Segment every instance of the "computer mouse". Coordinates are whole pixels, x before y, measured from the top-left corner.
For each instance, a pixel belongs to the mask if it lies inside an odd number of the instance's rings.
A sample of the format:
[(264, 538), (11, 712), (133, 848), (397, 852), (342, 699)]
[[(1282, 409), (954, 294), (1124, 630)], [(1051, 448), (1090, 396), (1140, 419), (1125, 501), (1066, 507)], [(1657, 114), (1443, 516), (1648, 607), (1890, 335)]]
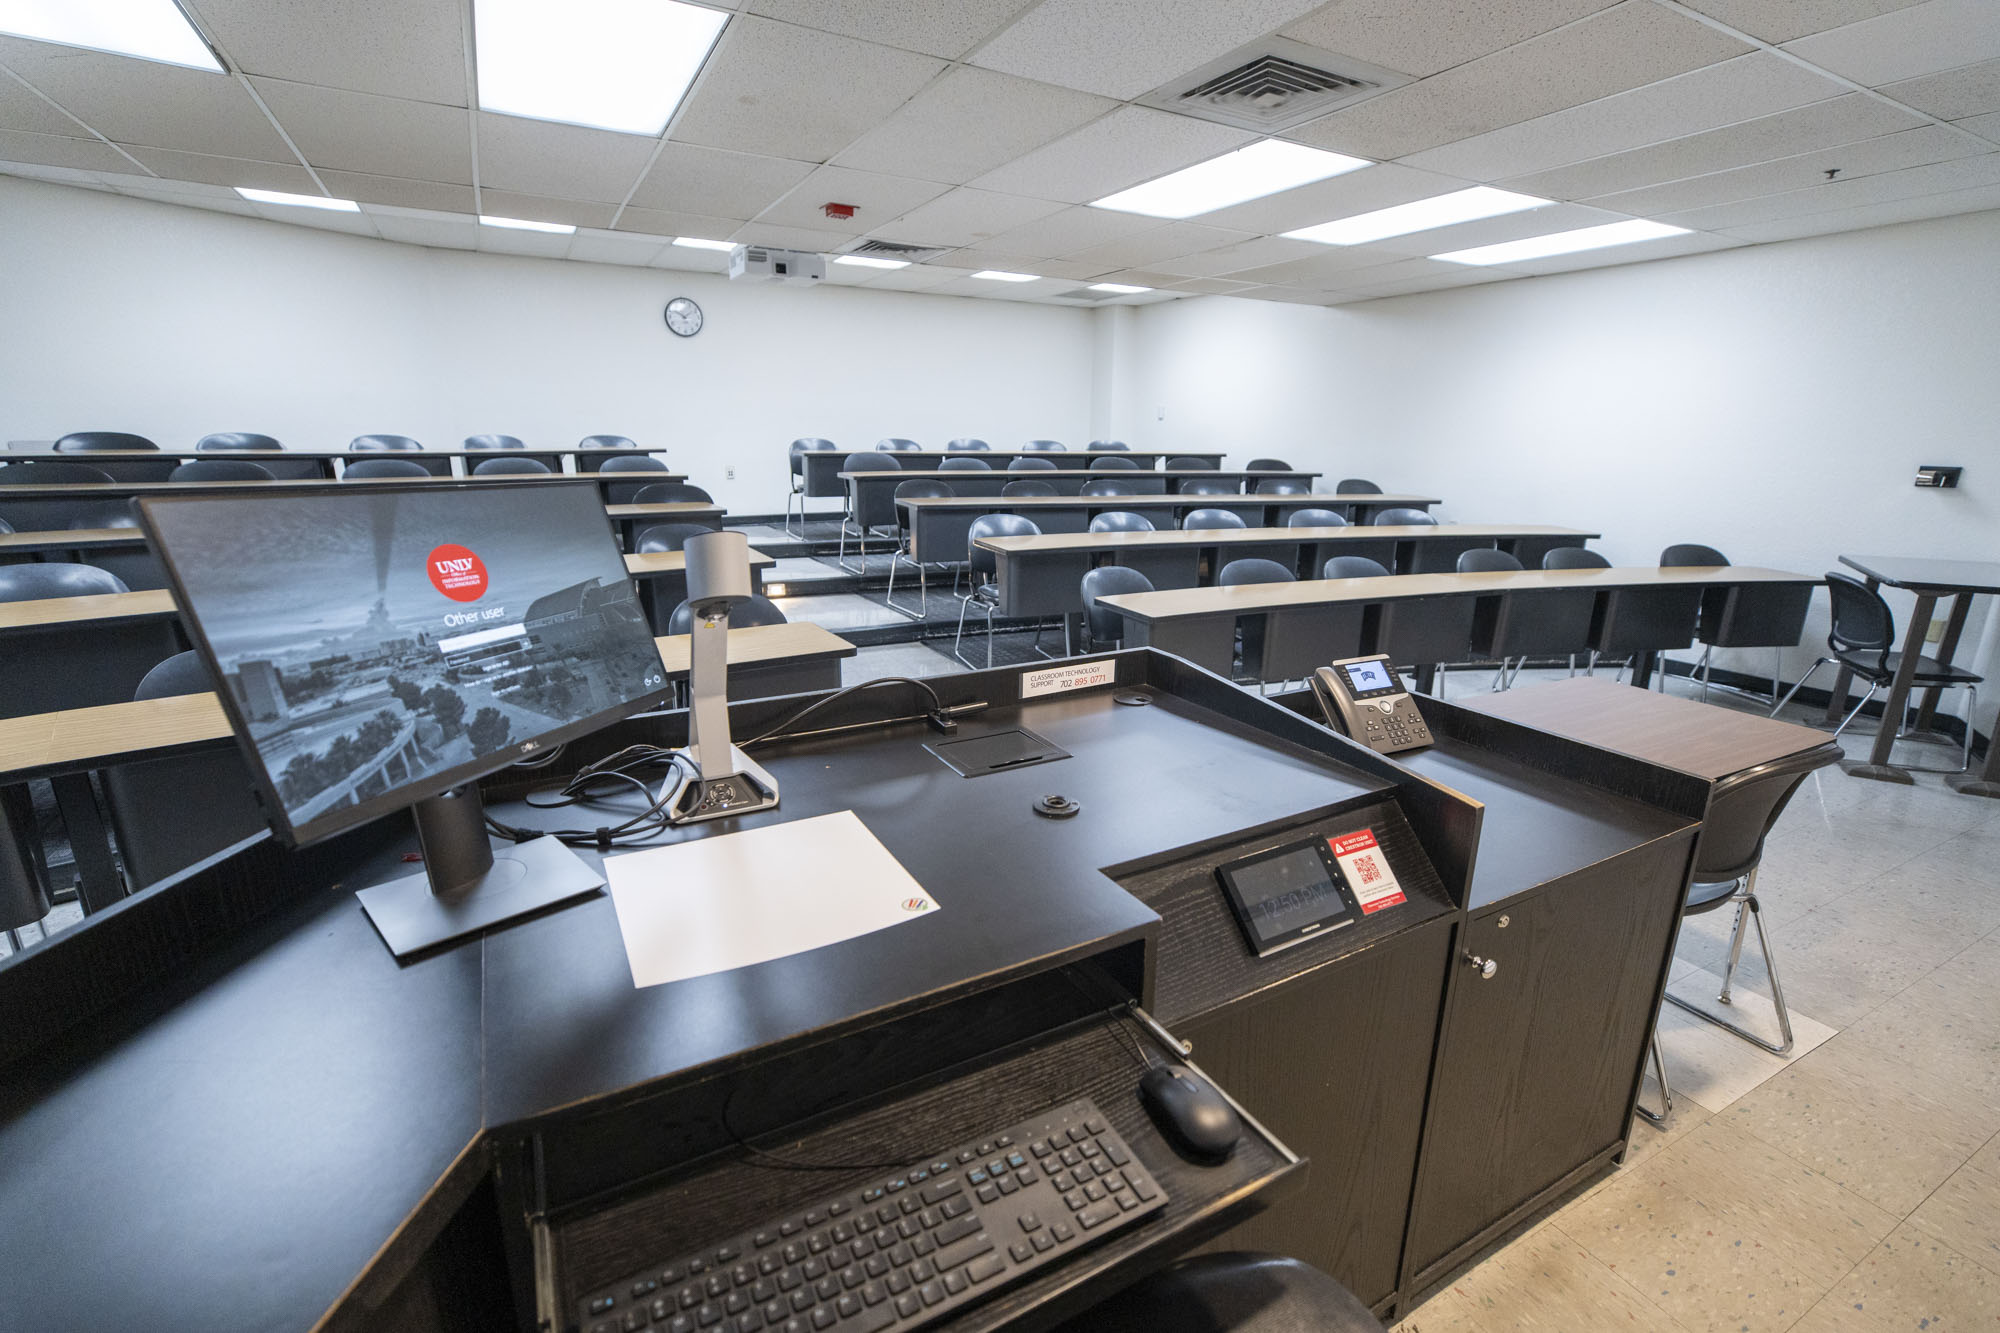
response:
[(1226, 1157), (1240, 1139), (1242, 1126), (1236, 1111), (1208, 1081), (1181, 1065), (1155, 1066), (1142, 1077), (1139, 1086), (1141, 1100), (1165, 1134), (1186, 1157), (1212, 1161)]

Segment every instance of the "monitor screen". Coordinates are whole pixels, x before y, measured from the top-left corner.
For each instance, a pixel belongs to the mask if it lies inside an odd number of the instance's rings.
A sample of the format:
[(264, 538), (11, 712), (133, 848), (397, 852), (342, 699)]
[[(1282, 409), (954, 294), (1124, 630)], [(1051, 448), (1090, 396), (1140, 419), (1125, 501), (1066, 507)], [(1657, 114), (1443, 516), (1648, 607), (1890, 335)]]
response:
[(1315, 927), (1346, 925), (1353, 919), (1352, 904), (1343, 891), (1330, 864), (1311, 842), (1253, 857), (1217, 868), (1237, 914), (1259, 953), (1310, 934)]
[(1393, 687), (1394, 683), (1384, 662), (1378, 661), (1367, 661), (1347, 665), (1344, 669), (1354, 692), (1358, 694)]
[(144, 522), (170, 576), (185, 622), (209, 665), (278, 831), (301, 843), (321, 838), (465, 782), (661, 701), (666, 693), (662, 663), (594, 482), (537, 482), (393, 489), (377, 487), (143, 501)]

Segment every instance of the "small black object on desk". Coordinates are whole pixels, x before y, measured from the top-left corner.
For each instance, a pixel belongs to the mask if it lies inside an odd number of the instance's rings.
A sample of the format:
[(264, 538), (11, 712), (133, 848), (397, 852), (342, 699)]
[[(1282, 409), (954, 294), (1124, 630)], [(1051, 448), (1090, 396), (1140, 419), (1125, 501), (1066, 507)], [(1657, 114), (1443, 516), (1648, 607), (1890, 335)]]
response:
[(1242, 1123), (1234, 1109), (1214, 1086), (1182, 1065), (1155, 1066), (1142, 1076), (1139, 1086), (1140, 1097), (1155, 1120), (1179, 1150), (1194, 1159), (1212, 1161), (1227, 1157), (1241, 1137)]

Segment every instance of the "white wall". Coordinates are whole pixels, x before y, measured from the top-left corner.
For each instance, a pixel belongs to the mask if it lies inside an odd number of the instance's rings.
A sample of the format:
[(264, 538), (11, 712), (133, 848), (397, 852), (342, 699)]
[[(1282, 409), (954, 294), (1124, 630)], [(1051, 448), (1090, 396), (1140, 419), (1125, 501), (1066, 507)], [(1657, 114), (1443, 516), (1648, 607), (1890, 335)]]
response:
[[(664, 450), (668, 461), (736, 513), (776, 512), (787, 489), (785, 447), (796, 436), (824, 436), (861, 451), (890, 434), (937, 445), (956, 435), (980, 435), (999, 446), (1038, 437), (1087, 442), (1093, 399), (1091, 311), (835, 287), (807, 290), (733, 283), (712, 275), (433, 250), (0, 177), (0, 439), (49, 439), (77, 429), (130, 430), (181, 448), (213, 430), (263, 431), (299, 448), (335, 447), (364, 432), (402, 433), (441, 446), (484, 431), (517, 434), (533, 444), (572, 444), (587, 433), (618, 433)], [(675, 294), (701, 303), (707, 327), (687, 341), (666, 332), (661, 308)]]
[[(1739, 562), (1821, 573), (1844, 551), (2000, 561), (2000, 211), (1852, 233), (1326, 309), (1214, 297), (1138, 310), (1132, 385), (1118, 397), (1135, 409), (1115, 428), (1150, 445), (1223, 447), (1443, 497), (1446, 519), (1542, 522), (1597, 529), (1614, 564), (1650, 564), (1673, 541), (1704, 541)], [(1960, 661), (2000, 676), (1990, 598), (1976, 605)], [(1964, 464), (1962, 489), (1923, 492), (1910, 484), (1920, 463)], [(1824, 641), (1823, 601), (1786, 673), (1794, 680)], [(1768, 671), (1768, 651), (1731, 654), (1725, 666)], [(1990, 728), (1997, 685), (1980, 713)], [(1900, 622), (1910, 603), (1891, 594)]]

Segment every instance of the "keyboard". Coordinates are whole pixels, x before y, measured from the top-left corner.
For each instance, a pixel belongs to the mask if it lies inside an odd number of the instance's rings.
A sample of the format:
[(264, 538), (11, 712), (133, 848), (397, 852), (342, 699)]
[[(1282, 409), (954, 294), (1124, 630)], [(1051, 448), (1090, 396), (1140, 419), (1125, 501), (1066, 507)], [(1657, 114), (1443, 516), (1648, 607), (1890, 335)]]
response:
[(1091, 1100), (1081, 1099), (760, 1225), (701, 1250), (671, 1258), (585, 1295), (576, 1307), (583, 1333), (875, 1333), (928, 1326), (1163, 1209), (1168, 1198)]

